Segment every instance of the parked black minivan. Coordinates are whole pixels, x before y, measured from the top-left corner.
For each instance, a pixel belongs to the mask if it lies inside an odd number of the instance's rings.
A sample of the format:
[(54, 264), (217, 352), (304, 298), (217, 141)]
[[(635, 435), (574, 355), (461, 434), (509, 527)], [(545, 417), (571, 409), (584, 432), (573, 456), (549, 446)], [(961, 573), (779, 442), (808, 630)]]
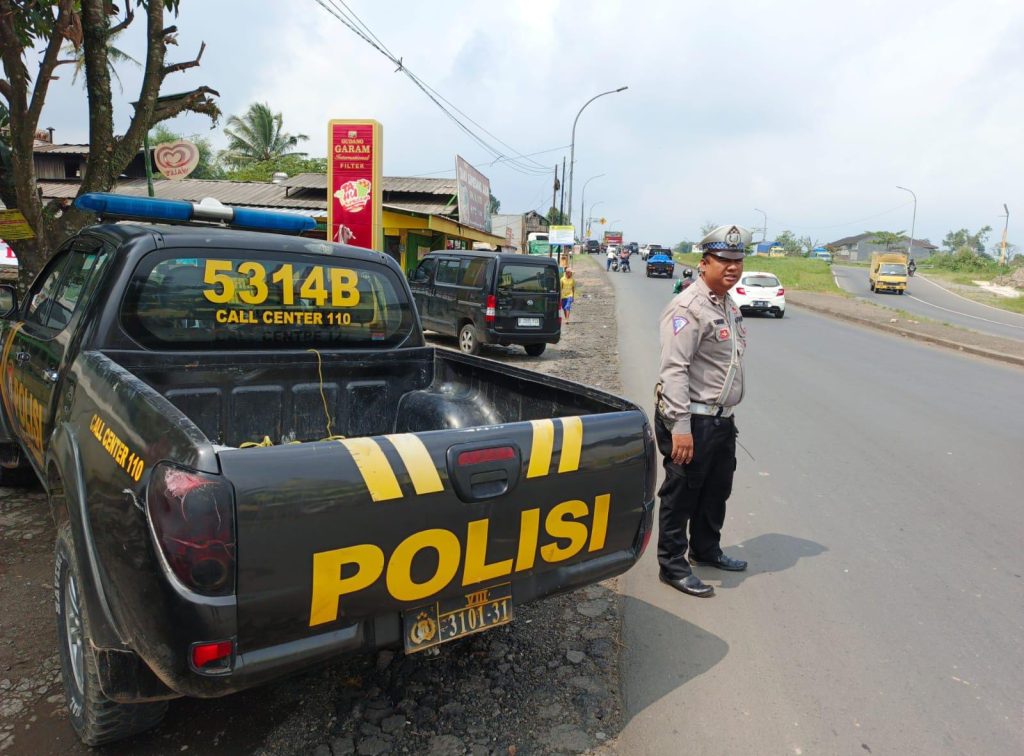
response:
[(544, 352), (546, 345), (560, 341), (560, 283), (557, 259), (539, 256), (455, 250), (430, 252), (410, 275), (410, 284), (424, 329), (458, 337), (460, 350), (477, 355), (482, 344), (523, 345), (529, 355), (538, 356)]

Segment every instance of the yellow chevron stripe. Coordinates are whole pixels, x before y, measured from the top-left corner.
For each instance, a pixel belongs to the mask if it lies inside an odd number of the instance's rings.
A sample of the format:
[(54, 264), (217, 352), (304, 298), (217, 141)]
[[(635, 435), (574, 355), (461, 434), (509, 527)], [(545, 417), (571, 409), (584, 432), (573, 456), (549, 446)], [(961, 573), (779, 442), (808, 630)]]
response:
[(558, 472), (561, 473), (577, 471), (579, 467), (583, 437), (583, 425), (580, 416), (561, 418), (563, 433), (562, 445)]
[(533, 430), (531, 452), (527, 474), (527, 478), (546, 476), (550, 470), (554, 438), (554, 424), (552, 419), (530, 420)]
[(403, 494), (394, 472), (379, 445), (370, 437), (338, 440), (351, 454), (362, 476), (373, 501), (377, 502), (400, 498)]
[(387, 438), (398, 452), (410, 476), (415, 490), (418, 495), (443, 491), (443, 485), (436, 468), (425, 445), (420, 438), (412, 434), (387, 435)]

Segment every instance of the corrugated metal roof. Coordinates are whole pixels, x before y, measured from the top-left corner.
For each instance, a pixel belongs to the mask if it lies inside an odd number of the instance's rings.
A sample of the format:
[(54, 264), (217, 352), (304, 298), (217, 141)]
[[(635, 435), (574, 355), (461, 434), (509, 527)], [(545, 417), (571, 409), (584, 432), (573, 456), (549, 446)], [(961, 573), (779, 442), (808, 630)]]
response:
[(457, 183), (455, 179), (388, 177), (384, 177), (383, 191), (388, 192), (415, 193), (424, 193), (453, 196), (457, 191)]
[[(411, 193), (445, 195), (454, 195), (458, 189), (456, 179), (438, 178), (392, 177), (385, 176), (383, 180), (383, 192)], [(301, 173), (282, 181), (281, 185), (291, 188), (300, 189), (327, 189), (327, 175), (319, 173)]]
[(398, 201), (389, 200), (383, 203), (383, 207), (399, 210), (403, 210), (428, 215), (435, 215), (445, 217), (457, 222), (458, 219), (449, 215), (455, 207), (444, 204), (426, 201), (419, 201), (402, 199)]
[(38, 153), (57, 154), (80, 155), (84, 156), (89, 154), (89, 144), (53, 144), (35, 139), (33, 146), (33, 152)]

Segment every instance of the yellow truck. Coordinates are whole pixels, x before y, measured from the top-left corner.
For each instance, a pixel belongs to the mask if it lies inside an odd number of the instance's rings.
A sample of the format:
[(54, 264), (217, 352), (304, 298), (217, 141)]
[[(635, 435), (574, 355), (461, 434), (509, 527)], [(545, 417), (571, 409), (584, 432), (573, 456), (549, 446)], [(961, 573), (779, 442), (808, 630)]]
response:
[(872, 255), (869, 276), (870, 289), (874, 292), (892, 291), (902, 295), (907, 287), (908, 273), (907, 269), (908, 257), (906, 253), (885, 253), (877, 252)]

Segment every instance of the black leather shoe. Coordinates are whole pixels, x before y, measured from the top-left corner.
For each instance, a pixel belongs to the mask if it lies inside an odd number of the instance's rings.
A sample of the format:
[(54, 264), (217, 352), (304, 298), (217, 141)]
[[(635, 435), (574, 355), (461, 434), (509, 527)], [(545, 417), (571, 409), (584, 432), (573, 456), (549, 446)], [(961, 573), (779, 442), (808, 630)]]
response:
[(670, 586), (683, 593), (694, 596), (701, 597), (709, 597), (714, 595), (714, 587), (704, 583), (696, 576), (692, 574), (680, 579), (672, 579), (667, 577), (663, 574), (659, 573), (659, 577), (660, 581)]
[(746, 561), (732, 558), (724, 554), (720, 554), (717, 558), (710, 560), (706, 560), (695, 557), (691, 555), (690, 560), (691, 564), (698, 565), (709, 566), (728, 571), (743, 571), (747, 569), (748, 564)]

